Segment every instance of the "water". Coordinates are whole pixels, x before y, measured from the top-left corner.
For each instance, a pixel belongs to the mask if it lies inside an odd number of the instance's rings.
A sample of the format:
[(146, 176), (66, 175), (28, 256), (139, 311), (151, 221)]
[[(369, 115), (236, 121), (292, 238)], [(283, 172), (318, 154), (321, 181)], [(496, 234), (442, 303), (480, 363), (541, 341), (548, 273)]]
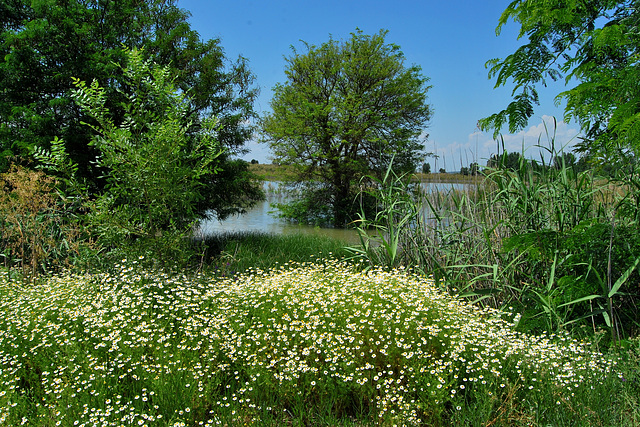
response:
[[(317, 227), (292, 223), (275, 215), (276, 209), (269, 204), (284, 201), (283, 197), (278, 194), (278, 182), (265, 182), (265, 188), (267, 192), (267, 201), (258, 202), (255, 207), (243, 215), (229, 217), (223, 221), (215, 220), (204, 221), (201, 225), (199, 232), (204, 236), (218, 233), (233, 232), (259, 232), (277, 234), (312, 234), (326, 236), (342, 240), (351, 244), (359, 243), (359, 238), (355, 230)], [(433, 183), (421, 183), (427, 191), (447, 191), (451, 189), (463, 189), (467, 184)]]
[(277, 234), (311, 234), (327, 236), (345, 241), (349, 243), (357, 243), (359, 240), (357, 234), (354, 230), (315, 227), (311, 226), (292, 223), (281, 218), (278, 218), (271, 212), (276, 210), (269, 204), (274, 202), (268, 199), (266, 201), (260, 202), (252, 209), (243, 215), (229, 217), (223, 221), (215, 220), (211, 220), (203, 222), (200, 227), (200, 233), (206, 236), (217, 233), (232, 232), (259, 232)]

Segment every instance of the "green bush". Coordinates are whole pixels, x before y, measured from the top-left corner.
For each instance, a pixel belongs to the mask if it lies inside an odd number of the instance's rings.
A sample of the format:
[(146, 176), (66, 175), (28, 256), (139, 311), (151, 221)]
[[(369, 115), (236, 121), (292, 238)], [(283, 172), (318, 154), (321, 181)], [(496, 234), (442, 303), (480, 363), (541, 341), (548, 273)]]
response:
[[(121, 90), (126, 98), (124, 118), (114, 118), (109, 110), (105, 91), (95, 80), (91, 85), (76, 79), (73, 99), (92, 120), (88, 125), (96, 132), (91, 144), (99, 153), (97, 165), (105, 172), (105, 189), (85, 205), (88, 210), (87, 220), (103, 246), (114, 251), (115, 256), (132, 256), (136, 254), (147, 254), (158, 262), (181, 263), (190, 257), (191, 237), (195, 224), (206, 215), (200, 208), (207, 193), (207, 185), (219, 170), (217, 159), (222, 152), (217, 137), (217, 121), (212, 118), (199, 120), (197, 127), (189, 118), (191, 102), (187, 93), (179, 91), (172, 78), (169, 67), (161, 67), (146, 59), (143, 50), (125, 50), (126, 64), (122, 68)], [(62, 141), (55, 140), (51, 154), (39, 149), (37, 156), (46, 166), (76, 182), (75, 188), (81, 188), (75, 175), (77, 168), (67, 160)]]

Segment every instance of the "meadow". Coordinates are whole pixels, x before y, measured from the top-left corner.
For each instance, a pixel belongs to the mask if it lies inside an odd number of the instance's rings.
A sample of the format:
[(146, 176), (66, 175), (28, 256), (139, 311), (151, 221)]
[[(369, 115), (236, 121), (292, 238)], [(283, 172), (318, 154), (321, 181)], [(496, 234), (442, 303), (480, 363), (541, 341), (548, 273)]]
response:
[[(15, 216), (4, 216), (4, 238), (15, 250), (0, 270), (0, 425), (65, 426), (208, 426), (447, 426), (640, 425), (640, 350), (637, 295), (639, 251), (636, 186), (567, 168), (538, 168), (523, 159), (518, 169), (494, 168), (472, 185), (441, 192), (422, 193), (412, 177), (396, 176), (390, 168), (385, 178), (368, 189), (377, 203), (375, 216), (367, 217), (363, 210), (354, 225), (362, 238), (359, 246), (317, 235), (278, 236), (260, 233), (230, 233), (197, 238), (167, 234), (110, 248), (83, 240), (77, 224), (56, 222), (56, 204), (47, 188), (21, 192), (26, 200), (41, 200), (37, 206), (8, 197), (0, 206)], [(40, 239), (45, 230), (53, 230), (50, 241)]]
[(638, 425), (637, 403), (639, 343), (632, 350), (635, 360), (602, 354), (588, 344), (564, 335), (532, 335), (516, 331), (518, 314), (474, 306), (444, 291), (439, 283), (401, 268), (392, 270), (370, 269), (330, 258), (306, 263), (287, 263), (268, 270), (254, 269), (226, 279), (210, 273), (165, 273), (142, 266), (144, 259), (124, 260), (107, 273), (56, 275), (29, 286), (0, 274), (1, 325), (0, 330), (0, 425), (84, 426), (155, 425), (186, 426), (209, 425), (351, 425)]
[[(285, 181), (294, 177), (294, 172), (291, 166), (283, 165), (254, 163), (249, 165), (249, 170), (262, 180), (269, 181)], [(457, 173), (432, 173), (428, 174), (422, 173), (415, 173), (415, 179), (422, 182), (462, 183), (475, 183), (483, 179), (477, 175), (464, 175)]]

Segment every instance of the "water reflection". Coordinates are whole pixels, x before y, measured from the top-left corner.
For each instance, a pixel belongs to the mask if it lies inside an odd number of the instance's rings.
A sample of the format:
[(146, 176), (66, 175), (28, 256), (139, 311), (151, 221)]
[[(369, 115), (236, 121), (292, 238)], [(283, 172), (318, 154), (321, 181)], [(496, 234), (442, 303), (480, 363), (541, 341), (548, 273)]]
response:
[(281, 218), (277, 218), (272, 212), (276, 209), (269, 205), (274, 202), (269, 200), (260, 202), (251, 210), (243, 215), (229, 217), (223, 221), (213, 220), (206, 221), (201, 224), (200, 231), (205, 236), (217, 233), (232, 232), (260, 232), (276, 234), (312, 234), (328, 236), (351, 243), (358, 242), (357, 233), (353, 230), (336, 229), (315, 227), (297, 224), (292, 223)]
[[(278, 182), (265, 182), (264, 186), (267, 191), (267, 200), (259, 203), (252, 209), (243, 215), (229, 217), (223, 221), (213, 220), (206, 221), (201, 224), (199, 232), (204, 236), (218, 233), (231, 232), (260, 232), (278, 234), (294, 234), (299, 233), (321, 235), (343, 240), (349, 244), (359, 243), (359, 239), (355, 230), (314, 227), (305, 225), (295, 224), (278, 217), (274, 214), (275, 209), (270, 204), (283, 201), (283, 196), (278, 190)], [(426, 192), (460, 190), (467, 188), (469, 184), (433, 183), (426, 182), (421, 184)]]

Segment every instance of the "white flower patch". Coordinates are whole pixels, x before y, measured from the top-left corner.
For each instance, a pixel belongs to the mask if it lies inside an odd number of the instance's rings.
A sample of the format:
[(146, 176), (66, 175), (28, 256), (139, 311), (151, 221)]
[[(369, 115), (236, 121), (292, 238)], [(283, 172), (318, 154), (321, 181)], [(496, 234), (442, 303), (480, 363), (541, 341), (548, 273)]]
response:
[[(113, 274), (56, 276), (37, 286), (22, 287), (0, 273), (0, 424), (17, 425), (28, 415), (73, 425), (152, 425), (160, 420), (171, 425), (221, 425), (233, 420), (259, 419), (261, 412), (288, 413), (292, 401), (305, 405), (342, 396), (358, 396), (382, 420), (401, 425), (420, 425), (424, 414), (443, 407), (442, 403), (478, 389), (497, 394), (516, 382), (529, 393), (551, 382), (567, 400), (584, 384), (610, 372), (614, 364), (600, 355), (588, 351), (577, 341), (559, 337), (538, 337), (517, 333), (501, 312), (475, 307), (439, 291), (434, 282), (403, 270), (362, 272), (338, 261), (321, 264), (288, 265), (272, 272), (250, 271), (235, 279), (220, 280), (202, 275), (191, 277), (147, 271), (131, 263), (123, 263)], [(37, 394), (39, 401), (26, 398)]]

